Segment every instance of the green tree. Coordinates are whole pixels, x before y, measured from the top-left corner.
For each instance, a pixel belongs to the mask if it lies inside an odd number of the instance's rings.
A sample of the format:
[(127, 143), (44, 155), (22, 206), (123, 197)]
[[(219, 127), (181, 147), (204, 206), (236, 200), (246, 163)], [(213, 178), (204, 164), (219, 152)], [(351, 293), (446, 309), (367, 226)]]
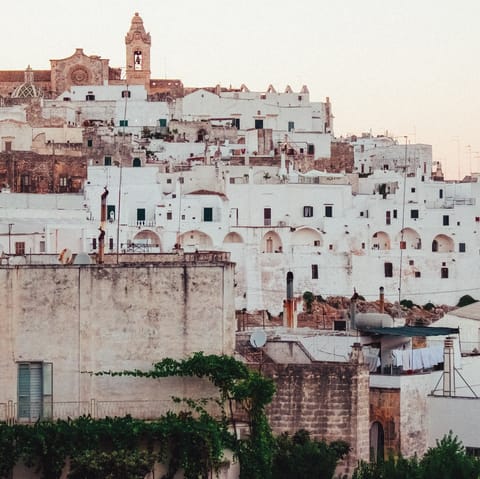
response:
[(273, 460), (272, 473), (272, 479), (328, 479), (332, 478), (339, 460), (345, 457), (349, 451), (349, 447), (344, 441), (339, 441), (328, 444), (324, 441), (312, 440), (307, 430), (299, 430), (292, 437), (287, 433), (278, 436), (275, 441), (275, 452)]
[(449, 434), (436, 443), (436, 447), (430, 448), (420, 462), (423, 478), (448, 479), (478, 479), (480, 475), (480, 464), (479, 460), (466, 454), (465, 449), (461, 442), (449, 432)]

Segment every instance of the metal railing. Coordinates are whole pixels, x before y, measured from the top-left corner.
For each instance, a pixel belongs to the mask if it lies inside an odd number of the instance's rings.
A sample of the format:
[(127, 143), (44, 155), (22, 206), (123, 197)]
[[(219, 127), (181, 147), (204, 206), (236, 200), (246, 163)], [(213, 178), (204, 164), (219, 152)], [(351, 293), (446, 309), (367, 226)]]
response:
[[(19, 404), (13, 401), (5, 403), (0, 403), (0, 422), (12, 423), (31, 423), (40, 420), (65, 420), (82, 416), (90, 416), (94, 418), (119, 417), (129, 415), (137, 419), (152, 420), (164, 416), (169, 412), (177, 413), (190, 410), (186, 403), (169, 400), (140, 400), (118, 401), (99, 401), (92, 398), (90, 401), (74, 402), (67, 401), (63, 402), (30, 402)], [(207, 411), (215, 416), (219, 416), (221, 412), (219, 406), (211, 400), (205, 407)]]

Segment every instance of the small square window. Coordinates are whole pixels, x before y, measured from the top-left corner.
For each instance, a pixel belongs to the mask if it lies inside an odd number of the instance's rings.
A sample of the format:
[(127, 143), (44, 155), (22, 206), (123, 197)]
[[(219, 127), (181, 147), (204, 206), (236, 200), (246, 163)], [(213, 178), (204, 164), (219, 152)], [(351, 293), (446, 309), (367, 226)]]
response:
[(410, 212), (410, 217), (413, 219), (418, 219), (419, 217), (419, 210), (417, 209), (412, 209)]
[(111, 166), (112, 164), (112, 160), (111, 156), (105, 156), (104, 159), (104, 165), (107, 166)]
[(25, 242), (15, 242), (15, 255), (25, 255)]
[(204, 209), (203, 207), (203, 221), (206, 222), (212, 222), (213, 220), (213, 208), (209, 207), (205, 207)]
[(421, 272), (419, 271), (415, 271), (415, 278), (420, 278), (421, 276)]
[(411, 193), (415, 193), (416, 190), (415, 187), (412, 187), (411, 189)]
[(169, 177), (166, 181), (167, 184), (171, 184), (172, 183), (172, 179), (170, 178)]
[(414, 260), (409, 260), (409, 265), (412, 266), (414, 265)]
[(306, 217), (313, 217), (313, 206), (304, 206), (303, 209), (303, 216)]

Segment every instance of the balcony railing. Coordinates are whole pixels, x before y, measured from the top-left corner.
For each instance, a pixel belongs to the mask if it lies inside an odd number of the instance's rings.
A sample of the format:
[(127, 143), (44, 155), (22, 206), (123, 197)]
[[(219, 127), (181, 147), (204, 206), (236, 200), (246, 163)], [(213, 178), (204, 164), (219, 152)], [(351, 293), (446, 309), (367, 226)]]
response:
[[(13, 401), (5, 403), (0, 403), (0, 422), (12, 423), (31, 423), (40, 420), (65, 420), (89, 415), (93, 418), (118, 417), (129, 415), (137, 419), (152, 420), (163, 416), (170, 412), (178, 413), (182, 411), (191, 410), (182, 402), (176, 402), (172, 400), (142, 400), (120, 401), (100, 401), (93, 399), (89, 401), (77, 402), (31, 402), (19, 404)], [(219, 406), (212, 401), (205, 407), (211, 414), (219, 416), (221, 412)]]

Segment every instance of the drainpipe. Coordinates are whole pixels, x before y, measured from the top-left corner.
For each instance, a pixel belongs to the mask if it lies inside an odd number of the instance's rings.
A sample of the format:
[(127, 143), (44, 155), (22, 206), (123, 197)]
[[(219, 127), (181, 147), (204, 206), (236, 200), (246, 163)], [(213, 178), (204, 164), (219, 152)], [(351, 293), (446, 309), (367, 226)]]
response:
[(104, 251), (105, 231), (107, 215), (107, 202), (108, 190), (105, 186), (103, 194), (101, 196), (101, 221), (99, 229), (100, 233), (98, 239), (98, 263), (103, 265), (104, 261)]

